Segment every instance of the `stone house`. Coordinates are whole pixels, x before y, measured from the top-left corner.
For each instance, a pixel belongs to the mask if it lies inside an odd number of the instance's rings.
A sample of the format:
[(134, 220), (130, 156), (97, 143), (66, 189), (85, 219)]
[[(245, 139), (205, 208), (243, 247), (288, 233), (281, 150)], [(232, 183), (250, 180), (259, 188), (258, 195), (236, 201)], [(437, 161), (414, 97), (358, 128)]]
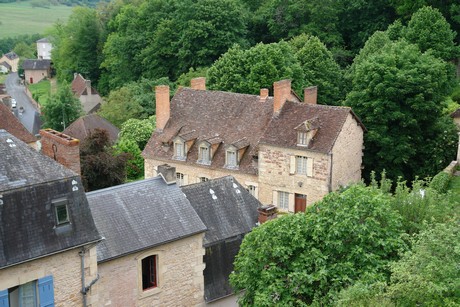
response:
[(86, 79), (80, 74), (74, 72), (74, 78), (71, 84), (71, 88), (73, 93), (76, 98), (80, 100), (84, 113), (88, 114), (96, 112), (100, 108), (102, 101), (101, 97), (95, 88), (91, 86), (91, 81)]
[(96, 244), (102, 239), (95, 226), (79, 176), (47, 157), (42, 155), (20, 140), (4, 130), (0, 130), (0, 226), (0, 293), (0, 306), (83, 306), (97, 306), (97, 295), (90, 285), (97, 280)]
[(273, 96), (269, 96), (269, 89), (261, 89), (260, 95), (252, 95), (206, 90), (204, 78), (192, 79), (192, 88), (180, 88), (170, 101), (168, 86), (156, 86), (156, 103), (157, 127), (143, 152), (145, 160), (145, 178), (156, 176), (158, 166), (166, 163), (176, 168), (178, 184), (184, 185), (230, 175), (243, 185), (258, 199), (265, 204), (275, 204), (280, 210), (291, 212), (304, 211), (306, 206), (321, 199), (324, 195), (343, 186), (358, 182), (361, 178), (361, 171), (364, 127), (358, 118), (349, 107), (319, 105), (316, 100), (317, 94), (316, 86), (304, 90), (304, 102), (291, 89), (291, 80), (276, 81), (273, 86)]
[(82, 141), (97, 129), (107, 130), (111, 144), (115, 144), (118, 138), (118, 134), (121, 133), (119, 129), (108, 121), (97, 114), (96, 113), (92, 113), (79, 118), (75, 121), (63, 131), (63, 133)]
[(51, 60), (40, 60), (28, 59), (23, 61), (23, 66), (25, 78), (25, 81), (30, 84), (37, 83), (46, 78), (51, 77)]
[(203, 246), (203, 238), (206, 228), (181, 190), (174, 182), (166, 182), (161, 176), (87, 193), (88, 199), (96, 226), (105, 239), (97, 247), (97, 256), (100, 278), (98, 284), (99, 306), (199, 306), (204, 304), (203, 293), (203, 256), (205, 252)]
[[(204, 297), (208, 306), (219, 306), (223, 297), (228, 301), (233, 292), (229, 282), (229, 276), (233, 269), (233, 263), (245, 234), (249, 233), (257, 224), (258, 218), (258, 209), (261, 204), (239, 183), (231, 176), (222, 177), (204, 182), (183, 186), (182, 190), (201, 219), (208, 229), (205, 234), (203, 244), (206, 251), (204, 259), (206, 266), (204, 273)], [(233, 301), (236, 307), (236, 296), (233, 295)]]
[(0, 63), (0, 73), (6, 74), (11, 71), (12, 67), (5, 61), (1, 62)]
[(9, 71), (16, 72), (18, 71), (19, 57), (14, 51), (12, 51), (10, 52), (5, 54), (4, 53), (0, 59), (0, 63), (5, 62), (11, 67)]
[(51, 42), (46, 38), (43, 38), (36, 41), (37, 47), (37, 55), (38, 59), (40, 59), (51, 60), (51, 56), (52, 46)]

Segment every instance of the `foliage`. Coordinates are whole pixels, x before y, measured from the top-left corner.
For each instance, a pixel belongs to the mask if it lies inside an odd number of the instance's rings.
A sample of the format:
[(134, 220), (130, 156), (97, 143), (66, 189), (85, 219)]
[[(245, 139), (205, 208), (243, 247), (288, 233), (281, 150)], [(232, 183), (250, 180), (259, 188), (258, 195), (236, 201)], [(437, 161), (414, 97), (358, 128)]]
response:
[(452, 223), (435, 225), (431, 228), (428, 228), (413, 239), (412, 245), (412, 249), (403, 254), (401, 260), (391, 265), (392, 276), (391, 277), (391, 282), (387, 289), (389, 297), (399, 306), (456, 306), (460, 305), (460, 254), (460, 227), (457, 221)]
[(82, 179), (83, 184), (87, 192), (112, 186), (120, 184), (124, 182), (126, 178), (126, 163), (130, 156), (124, 153), (117, 154), (111, 146), (107, 130), (95, 129), (96, 130), (81, 142), (80, 152)]
[(156, 120), (154, 115), (148, 119), (141, 120), (133, 118), (126, 121), (121, 125), (121, 129), (119, 137), (123, 140), (132, 140), (137, 144), (140, 149), (144, 149), (144, 148), (151, 136), (156, 125)]
[(447, 173), (443, 171), (440, 172), (434, 176), (430, 183), (430, 187), (440, 193), (446, 193), (448, 189), (449, 184), (451, 177), (452, 176)]
[(49, 99), (42, 108), (43, 118), (43, 128), (51, 128), (58, 131), (62, 131), (74, 121), (80, 117), (82, 113), (82, 109), (80, 101), (74, 97), (69, 84), (64, 83), (59, 86), (57, 93), (51, 95)]
[(135, 180), (142, 177), (144, 174), (144, 160), (141, 155), (141, 151), (139, 147), (135, 141), (128, 138), (123, 138), (116, 144), (115, 149), (117, 153), (127, 153), (131, 157), (127, 161), (126, 168), (127, 180)]
[(276, 305), (293, 306), (291, 305), (323, 304), (329, 302), (340, 289), (352, 284), (364, 275), (386, 275), (389, 261), (396, 259), (398, 249), (404, 246), (401, 237), (401, 218), (390, 206), (391, 196), (374, 187), (365, 187), (361, 185), (355, 185), (340, 193), (332, 193), (314, 205), (305, 213), (284, 216), (264, 224), (245, 236), (234, 265), (234, 271), (230, 278), (232, 285), (238, 290), (245, 289), (240, 302), (244, 305), (269, 306)]
[(41, 105), (45, 105), (49, 98), (51, 93), (51, 85), (49, 80), (41, 80), (40, 82), (36, 83), (30, 84), (27, 86), (32, 95), (37, 102)]
[(26, 58), (36, 58), (36, 45), (37, 44), (33, 43), (28, 44), (22, 41), (16, 44), (13, 50), (15, 53), (21, 57)]
[[(365, 135), (365, 154), (363, 160), (366, 172), (365, 176), (368, 180), (371, 169), (380, 172), (385, 168), (388, 176), (393, 179), (400, 177), (411, 180), (418, 174), (424, 177), (436, 174), (439, 170), (440, 165), (444, 165), (451, 160), (452, 143), (454, 136), (449, 128), (446, 132), (447, 145), (444, 149), (439, 147), (437, 142), (442, 143), (444, 123), (439, 122), (444, 105), (445, 98), (450, 92), (452, 84), (450, 65), (426, 53), (421, 53), (417, 47), (404, 41), (388, 42), (377, 52), (370, 53), (355, 63), (352, 78), (352, 90), (347, 94), (346, 102), (361, 118), (368, 131)], [(439, 148), (431, 158), (437, 162), (419, 158), (434, 148)]]
[(192, 79), (200, 77), (206, 77), (208, 69), (210, 69), (207, 67), (203, 67), (205, 68), (199, 68), (195, 69), (190, 67), (189, 71), (180, 75), (176, 82), (177, 86), (182, 86), (186, 87), (190, 86), (190, 83)]

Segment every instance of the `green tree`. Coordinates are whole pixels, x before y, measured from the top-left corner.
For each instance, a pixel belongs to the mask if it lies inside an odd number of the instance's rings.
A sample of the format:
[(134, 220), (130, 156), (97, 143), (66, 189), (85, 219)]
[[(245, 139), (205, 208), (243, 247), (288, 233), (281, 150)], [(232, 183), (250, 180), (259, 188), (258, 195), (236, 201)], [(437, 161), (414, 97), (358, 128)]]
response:
[(36, 50), (36, 43), (28, 44), (24, 42), (20, 42), (16, 44), (13, 51), (21, 57), (29, 59), (35, 58), (37, 57)]
[(151, 117), (143, 120), (135, 119), (136, 118), (129, 119), (122, 124), (120, 134), (119, 136), (121, 140), (131, 140), (135, 142), (142, 151), (150, 138), (156, 126), (156, 120), (155, 115)]
[(329, 303), (337, 291), (353, 283), (366, 274), (387, 275), (388, 271), (387, 265), (397, 257), (397, 250), (404, 246), (401, 237), (401, 216), (390, 207), (391, 196), (376, 188), (355, 185), (340, 193), (331, 193), (303, 213), (284, 216), (264, 224), (245, 236), (234, 265), (234, 271), (229, 279), (236, 290), (245, 290), (240, 301), (241, 305), (260, 306), (283, 306), (306, 305), (314, 303), (321, 305)]
[(52, 95), (51, 96), (42, 108), (43, 120), (43, 128), (51, 128), (59, 131), (63, 131), (68, 126), (82, 115), (82, 109), (80, 101), (74, 97), (69, 84), (65, 83), (60, 84), (57, 93)]
[(121, 184), (126, 180), (126, 163), (129, 157), (126, 153), (117, 153), (110, 142), (107, 130), (95, 129), (96, 130), (83, 140), (80, 147), (81, 170), (82, 176), (82, 182), (87, 192)]
[[(417, 47), (404, 41), (386, 43), (379, 52), (372, 53), (355, 64), (352, 80), (352, 91), (347, 95), (346, 102), (361, 118), (368, 131), (365, 135), (365, 148), (363, 161), (365, 166), (365, 176), (368, 180), (372, 169), (380, 173), (385, 168), (390, 178), (394, 179), (400, 176), (409, 180), (414, 179), (416, 174), (423, 176), (431, 176), (437, 173), (439, 164), (446, 165), (452, 158), (450, 149), (439, 152), (436, 158), (441, 163), (434, 165), (430, 165), (428, 159), (420, 158), (431, 154), (429, 148), (434, 146), (433, 142), (440, 136), (436, 127), (444, 107), (444, 99), (450, 92), (452, 84), (452, 71), (447, 63), (429, 54), (421, 53)], [(456, 136), (448, 135), (449, 140)], [(423, 173), (418, 172), (423, 169)]]
[(118, 141), (115, 147), (116, 153), (125, 153), (129, 155), (126, 165), (126, 172), (128, 180), (135, 180), (143, 177), (144, 173), (144, 160), (141, 155), (141, 151), (138, 146), (134, 140), (126, 139), (122, 139)]

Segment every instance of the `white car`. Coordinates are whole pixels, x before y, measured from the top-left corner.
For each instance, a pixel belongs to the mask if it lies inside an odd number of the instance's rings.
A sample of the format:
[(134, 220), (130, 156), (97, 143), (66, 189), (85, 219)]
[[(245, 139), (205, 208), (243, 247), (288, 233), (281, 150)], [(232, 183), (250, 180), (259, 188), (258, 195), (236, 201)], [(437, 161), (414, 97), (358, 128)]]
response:
[(17, 104), (16, 100), (12, 98), (11, 101), (11, 106), (12, 108), (16, 108)]

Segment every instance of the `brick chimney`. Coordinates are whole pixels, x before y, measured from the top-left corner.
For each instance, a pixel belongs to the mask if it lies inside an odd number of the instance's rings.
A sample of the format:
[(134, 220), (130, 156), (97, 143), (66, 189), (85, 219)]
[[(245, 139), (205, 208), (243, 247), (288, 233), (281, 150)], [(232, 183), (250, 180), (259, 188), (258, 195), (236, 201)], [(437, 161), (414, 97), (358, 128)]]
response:
[(91, 84), (91, 80), (85, 80), (85, 84), (88, 97), (90, 95), (92, 95)]
[(170, 115), (170, 103), (169, 90), (169, 86), (165, 85), (160, 85), (155, 87), (156, 99), (156, 130), (162, 132), (165, 127), (169, 119)]
[(282, 80), (280, 81), (274, 82), (273, 86), (274, 88), (274, 115), (278, 115), (280, 111), (285, 102), (291, 95), (291, 80)]
[(269, 93), (269, 92), (267, 88), (261, 88), (260, 91), (260, 100), (261, 102), (265, 102), (268, 97)]
[(78, 75), (78, 73), (74, 73), (74, 79), (76, 79)]
[(204, 77), (197, 77), (199, 78), (195, 78), (191, 79), (191, 87), (192, 89), (201, 90), (206, 90), (206, 78)]
[(313, 104), (317, 104), (317, 86), (312, 86), (304, 89), (304, 102), (307, 103)]
[(158, 175), (160, 175), (167, 184), (177, 183), (176, 182), (176, 168), (171, 166), (167, 164), (163, 164), (165, 165), (159, 165), (157, 171)]
[(80, 164), (79, 140), (59, 132), (52, 129), (46, 129), (40, 130), (41, 140), (41, 152), (47, 156), (55, 160), (59, 163), (77, 173), (81, 175)]
[(277, 210), (276, 206), (272, 205), (264, 205), (258, 208), (258, 220), (259, 224), (262, 224), (269, 220), (271, 220), (277, 218)]

